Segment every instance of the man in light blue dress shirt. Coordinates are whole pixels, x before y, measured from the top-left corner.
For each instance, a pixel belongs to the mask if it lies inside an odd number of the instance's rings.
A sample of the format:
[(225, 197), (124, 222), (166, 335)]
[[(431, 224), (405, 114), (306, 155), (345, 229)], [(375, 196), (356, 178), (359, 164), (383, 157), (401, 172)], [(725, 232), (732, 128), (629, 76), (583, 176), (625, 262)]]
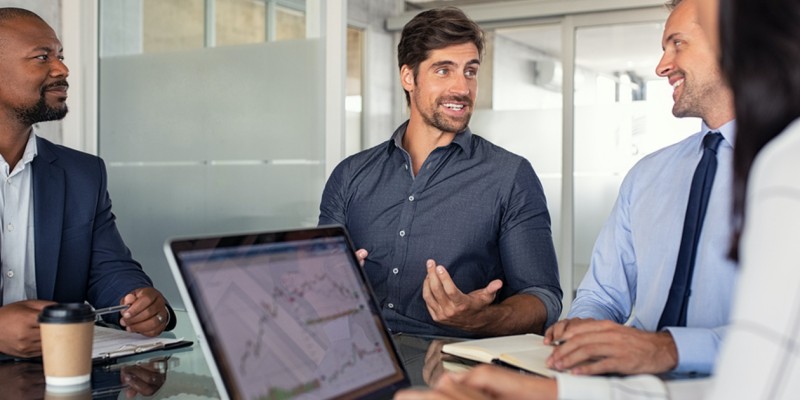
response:
[[(701, 131), (680, 142), (648, 155), (633, 167), (622, 183), (617, 201), (595, 244), (588, 272), (581, 284), (566, 320), (562, 320), (547, 331), (545, 341), (559, 343), (548, 361), (551, 367), (571, 370), (575, 374), (693, 372), (707, 373), (711, 371), (728, 319), (736, 271), (734, 263), (727, 258), (731, 235), (730, 212), (732, 171), (731, 166), (735, 129), (732, 95), (719, 70), (711, 44), (697, 23), (696, 12), (691, 2), (673, 1), (673, 10), (666, 24), (662, 42), (664, 54), (655, 71), (673, 86), (673, 114), (677, 117), (700, 117), (703, 121)], [(724, 139), (718, 150), (718, 165), (699, 242), (688, 305), (686, 327), (657, 327), (667, 300), (675, 269), (692, 178), (703, 152), (702, 138), (711, 131), (721, 133)]]

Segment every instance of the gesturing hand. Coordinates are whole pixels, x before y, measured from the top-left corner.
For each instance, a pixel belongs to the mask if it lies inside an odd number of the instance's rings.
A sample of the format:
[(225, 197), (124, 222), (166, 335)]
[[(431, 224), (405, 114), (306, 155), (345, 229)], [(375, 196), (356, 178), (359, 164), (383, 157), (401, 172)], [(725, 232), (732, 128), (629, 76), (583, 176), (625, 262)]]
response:
[(503, 284), (501, 280), (493, 280), (484, 288), (465, 294), (457, 287), (444, 266), (436, 265), (435, 260), (427, 260), (427, 275), (423, 285), (422, 294), (429, 312), (435, 322), (465, 330), (473, 331), (482, 329), (486, 319), (481, 316), (492, 303)]

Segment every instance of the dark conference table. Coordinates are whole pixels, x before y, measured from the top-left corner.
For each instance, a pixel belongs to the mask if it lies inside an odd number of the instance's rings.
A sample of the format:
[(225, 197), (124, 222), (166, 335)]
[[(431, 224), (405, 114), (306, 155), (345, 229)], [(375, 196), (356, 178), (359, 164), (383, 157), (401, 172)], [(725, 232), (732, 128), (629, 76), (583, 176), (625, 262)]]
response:
[[(0, 363), (0, 399), (58, 399), (62, 400), (107, 399), (124, 399), (134, 396), (138, 398), (159, 399), (169, 398), (214, 399), (219, 397), (207, 364), (185, 311), (176, 311), (179, 319), (177, 329), (167, 334), (196, 342), (190, 347), (140, 354), (135, 356), (119, 358), (115, 363), (95, 366), (92, 373), (92, 388), (69, 396), (46, 393), (42, 364), (35, 362), (22, 362)], [(393, 336), (402, 360), (408, 372), (413, 385), (425, 387), (426, 381), (443, 372), (440, 349), (443, 340), (399, 334)]]
[[(92, 389), (68, 395), (46, 393), (42, 364), (35, 362), (0, 362), (0, 399), (48, 399), (71, 400), (143, 398), (152, 399), (163, 399), (167, 398), (201, 400), (219, 398), (207, 363), (185, 311), (176, 310), (179, 319), (176, 329), (167, 335), (194, 341), (193, 346), (172, 350), (159, 351), (120, 358), (115, 363), (95, 366), (92, 373)], [(445, 360), (455, 361), (452, 357), (440, 353), (441, 345), (457, 339), (447, 339), (396, 334), (393, 338), (413, 386), (426, 386), (443, 372)], [(677, 379), (681, 380), (706, 377), (707, 375), (665, 374), (660, 378), (667, 380)], [(449, 366), (464, 367), (458, 362), (450, 362)]]

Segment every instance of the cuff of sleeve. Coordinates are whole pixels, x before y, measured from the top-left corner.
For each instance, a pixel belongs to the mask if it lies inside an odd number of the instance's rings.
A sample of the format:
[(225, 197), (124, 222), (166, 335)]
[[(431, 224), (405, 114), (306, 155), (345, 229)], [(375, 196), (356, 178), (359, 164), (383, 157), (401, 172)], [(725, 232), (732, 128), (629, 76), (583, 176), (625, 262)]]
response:
[(558, 390), (558, 399), (583, 399), (587, 400), (600, 399), (612, 399), (610, 379), (597, 377), (583, 376), (577, 376), (566, 374), (556, 374)]
[(558, 399), (578, 399), (593, 400), (655, 398), (665, 398), (667, 390), (663, 382), (655, 376), (649, 375), (639, 375), (622, 378), (613, 378), (593, 376), (577, 376), (566, 374), (560, 374), (556, 376), (558, 387)]
[(672, 336), (678, 352), (678, 364), (674, 371), (684, 373), (696, 372), (701, 373), (710, 373), (713, 368), (714, 361), (718, 352), (718, 347), (720, 339), (713, 330), (705, 328), (668, 327), (666, 329)]
[(538, 298), (545, 306), (547, 314), (547, 319), (544, 326), (544, 330), (559, 320), (562, 309), (562, 303), (559, 297), (544, 288), (534, 287), (523, 289), (520, 293), (532, 295)]
[(175, 328), (177, 323), (177, 319), (174, 311), (168, 303), (166, 307), (168, 312), (167, 317), (167, 322), (165, 325), (165, 331), (170, 331)]

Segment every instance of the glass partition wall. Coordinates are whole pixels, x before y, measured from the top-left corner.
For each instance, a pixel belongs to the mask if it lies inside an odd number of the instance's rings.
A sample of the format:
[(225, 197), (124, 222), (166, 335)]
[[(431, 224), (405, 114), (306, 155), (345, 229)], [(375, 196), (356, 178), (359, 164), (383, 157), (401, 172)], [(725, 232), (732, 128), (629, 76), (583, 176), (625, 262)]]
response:
[(565, 137), (565, 142), (571, 141), (571, 192), (566, 200), (572, 204), (564, 208), (572, 210), (571, 231), (567, 240), (573, 243), (561, 254), (568, 254), (572, 292), (578, 287), (589, 266), (594, 243), (616, 200), (622, 180), (634, 164), (649, 153), (676, 142), (697, 131), (700, 123), (698, 119), (677, 119), (672, 116), (672, 89), (665, 78), (657, 77), (655, 70), (661, 56), (661, 39), (667, 12), (663, 7), (649, 10), (607, 13), (569, 17), (565, 22), (565, 32), (571, 34), (572, 52), (570, 100), (570, 110), (565, 115), (565, 121), (571, 120), (569, 132)]
[(529, 160), (541, 181), (545, 192), (552, 221), (554, 243), (559, 249), (560, 241), (562, 145), (561, 140), (562, 88), (561, 62), (559, 57), (561, 50), (561, 28), (559, 24), (545, 24), (488, 29), (487, 50), (479, 74), (479, 90), (477, 108), (470, 123), (472, 131), (496, 144)]
[(191, 236), (217, 233), (268, 230), (317, 224), (318, 204), (325, 177), (325, 159), (324, 86), (323, 46), (320, 39), (305, 39), (305, 21), (302, 2), (225, 0), (178, 0), (166, 2), (155, 0), (107, 0), (100, 2), (99, 117), (98, 151), (108, 164), (109, 186), (122, 235), (144, 268), (174, 305), (181, 303), (161, 248), (166, 238), (173, 236)]

